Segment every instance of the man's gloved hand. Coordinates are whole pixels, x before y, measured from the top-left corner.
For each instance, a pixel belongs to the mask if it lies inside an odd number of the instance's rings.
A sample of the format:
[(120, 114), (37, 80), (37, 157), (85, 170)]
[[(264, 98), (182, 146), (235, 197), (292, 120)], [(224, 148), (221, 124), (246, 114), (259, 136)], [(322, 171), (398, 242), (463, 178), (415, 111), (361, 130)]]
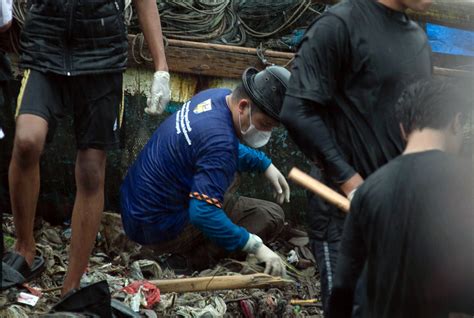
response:
[(170, 90), (169, 85), (170, 76), (168, 72), (162, 71), (155, 72), (151, 89), (150, 96), (147, 100), (147, 107), (145, 108), (145, 112), (150, 115), (158, 115), (162, 113), (165, 109), (166, 105), (169, 103), (171, 94)]
[(255, 256), (260, 262), (265, 262), (265, 269), (264, 273), (269, 274), (275, 276), (286, 276), (286, 270), (282, 261), (280, 257), (274, 252), (269, 248), (266, 245), (262, 244), (262, 246), (256, 251)]
[(263, 243), (260, 237), (254, 234), (250, 234), (249, 238), (246, 244), (242, 250), (248, 253), (254, 254), (258, 261), (265, 263), (265, 269), (264, 273), (276, 276), (286, 276), (286, 270), (282, 261), (280, 257)]
[(264, 173), (266, 177), (272, 184), (274, 188), (274, 197), (276, 198), (276, 202), (281, 205), (285, 201), (290, 203), (290, 189), (288, 184), (285, 178), (281, 172), (272, 164), (271, 164)]

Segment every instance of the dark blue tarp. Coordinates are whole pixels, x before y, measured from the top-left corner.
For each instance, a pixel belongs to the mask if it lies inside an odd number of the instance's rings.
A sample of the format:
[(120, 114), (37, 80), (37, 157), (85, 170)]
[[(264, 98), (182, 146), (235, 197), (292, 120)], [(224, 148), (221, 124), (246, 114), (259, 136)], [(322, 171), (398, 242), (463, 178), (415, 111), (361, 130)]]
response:
[(433, 24), (428, 23), (426, 26), (426, 30), (433, 52), (447, 54), (469, 56), (474, 57), (474, 32), (470, 31), (457, 29)]

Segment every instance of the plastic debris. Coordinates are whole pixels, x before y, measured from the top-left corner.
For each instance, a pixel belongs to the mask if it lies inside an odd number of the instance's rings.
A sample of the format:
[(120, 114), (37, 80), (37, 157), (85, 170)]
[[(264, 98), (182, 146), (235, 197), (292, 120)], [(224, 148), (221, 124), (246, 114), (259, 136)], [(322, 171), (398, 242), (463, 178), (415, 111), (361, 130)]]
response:
[[(145, 309), (151, 302), (145, 288), (135, 285), (154, 279), (180, 278), (172, 268), (161, 268), (158, 263), (158, 255), (128, 240), (123, 232), (119, 214), (105, 212), (101, 228), (103, 240), (98, 240), (91, 255), (87, 272), (81, 279), (81, 285), (88, 285), (107, 279), (112, 298), (130, 308), (134, 307), (136, 313), (145, 317), (220, 317), (228, 318), (259, 317), (277, 317), (294, 318), (307, 317), (322, 318), (321, 302), (304, 305), (290, 304), (291, 299), (312, 299), (320, 297), (320, 284), (316, 268), (312, 266), (307, 269), (302, 269), (297, 265), (312, 258), (311, 252), (306, 246), (299, 247), (289, 242), (289, 238), (300, 236), (292, 232), (281, 236), (272, 246), (285, 259), (291, 250), (295, 251), (299, 259), (298, 264), (294, 266), (298, 271), (289, 270), (289, 275), (298, 283), (284, 290), (272, 289), (266, 290), (256, 289), (234, 290), (194, 293), (173, 293), (159, 294), (159, 301), (151, 305), (150, 309)], [(52, 226), (44, 222), (35, 233), (37, 247), (45, 259), (46, 270), (40, 277), (29, 283), (34, 289), (27, 290), (9, 289), (0, 295), (0, 317), (43, 317), (60, 299), (61, 288), (68, 263), (69, 245), (62, 232), (70, 226)], [(262, 273), (263, 269), (255, 258), (249, 257), (245, 260), (225, 259), (213, 266), (192, 276), (217, 276)], [(20, 291), (33, 294), (39, 290), (43, 295), (34, 307), (16, 302)], [(14, 234), (12, 218), (8, 215), (4, 215), (3, 227), (8, 247), (14, 244)], [(53, 317), (82, 317), (77, 313), (56, 313)], [(129, 294), (123, 289), (134, 285), (136, 293)], [(212, 300), (217, 296), (224, 302), (225, 311), (221, 301)]]
[(28, 293), (22, 292), (21, 291), (18, 297), (16, 302), (24, 304), (34, 307), (37, 303), (39, 299), (39, 297)]
[(138, 312), (141, 306), (142, 306), (148, 309), (152, 308), (155, 304), (160, 302), (160, 292), (158, 288), (153, 284), (147, 281), (136, 281), (123, 288), (124, 292), (133, 296), (125, 298), (125, 303), (128, 304), (133, 311)]
[(29, 318), (30, 316), (27, 311), (27, 309), (19, 305), (12, 305), (2, 310), (0, 310), (0, 316), (4, 318)]
[(208, 302), (205, 302), (205, 306), (203, 307), (182, 306), (177, 308), (176, 314), (184, 318), (218, 318), (222, 317), (226, 313), (227, 307), (225, 302), (220, 296), (216, 296), (211, 298)]
[(154, 261), (150, 260), (139, 260), (132, 263), (130, 267), (130, 277), (136, 280), (142, 280), (149, 279), (151, 280), (156, 279), (160, 279), (162, 275), (162, 270), (158, 263)]
[(299, 262), (299, 258), (295, 250), (290, 250), (287, 255), (287, 262), (291, 264), (297, 264)]

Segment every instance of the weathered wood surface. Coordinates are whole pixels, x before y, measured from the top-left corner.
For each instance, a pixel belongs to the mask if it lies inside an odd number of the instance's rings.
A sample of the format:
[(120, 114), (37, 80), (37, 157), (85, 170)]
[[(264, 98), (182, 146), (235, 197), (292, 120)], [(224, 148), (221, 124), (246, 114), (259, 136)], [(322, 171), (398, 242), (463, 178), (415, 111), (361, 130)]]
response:
[[(470, 30), (474, 30), (474, 2), (467, 0), (462, 0), (458, 1), (450, 0), (434, 0), (433, 4), (427, 12), (421, 13), (410, 11), (407, 14), (414, 20), (422, 22), (428, 22), (442, 25)], [(336, 4), (342, 0), (311, 0), (315, 3)]]
[[(248, 67), (262, 68), (264, 65), (258, 57), (256, 49), (223, 45), (170, 39), (169, 44), (166, 48), (166, 57), (170, 71), (190, 74), (229, 78), (239, 78), (244, 70)], [(294, 54), (268, 50), (263, 53), (268, 62), (279, 65), (285, 65), (289, 63)], [(129, 66), (139, 66), (132, 53), (133, 47), (135, 43), (135, 56), (141, 63), (147, 67), (152, 67), (152, 63), (141, 60), (138, 53), (138, 46), (133, 40), (135, 35), (129, 35)], [(145, 44), (143, 51), (145, 56), (151, 56)]]
[[(228, 78), (240, 78), (241, 74), (246, 68), (251, 66), (261, 68), (265, 66), (257, 55), (257, 50), (253, 48), (229, 46), (225, 45), (177, 40), (169, 40), (169, 44), (166, 49), (166, 55), (170, 71), (189, 74)], [(295, 54), (291, 53), (268, 50), (262, 53), (269, 63), (284, 66), (289, 66)], [(139, 58), (137, 41), (134, 41), (135, 35), (129, 35), (129, 66), (136, 66), (140, 64), (135, 61), (134, 55), (145, 67), (153, 67), (151, 63)], [(473, 78), (474, 74), (466, 71), (435, 67), (435, 74), (439, 75), (460, 77)], [(151, 56), (145, 44), (143, 50), (143, 55)], [(132, 51), (135, 45), (135, 53), (133, 56)]]
[(262, 288), (285, 286), (295, 283), (293, 281), (264, 274), (254, 274), (250, 275), (217, 276), (209, 277), (199, 277), (176, 279), (171, 279), (155, 280), (149, 281), (158, 287), (162, 293), (177, 292), (190, 292), (207, 291), (222, 290), (239, 289)]

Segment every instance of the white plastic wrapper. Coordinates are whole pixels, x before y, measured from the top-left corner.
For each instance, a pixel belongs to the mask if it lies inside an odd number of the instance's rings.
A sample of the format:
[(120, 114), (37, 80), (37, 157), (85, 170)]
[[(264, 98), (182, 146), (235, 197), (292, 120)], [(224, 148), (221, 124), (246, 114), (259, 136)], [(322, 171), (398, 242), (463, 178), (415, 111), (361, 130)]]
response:
[(287, 256), (287, 262), (291, 264), (295, 264), (298, 263), (299, 259), (299, 258), (295, 250), (290, 250)]
[(37, 303), (39, 299), (40, 298), (36, 296), (28, 293), (22, 292), (21, 291), (18, 297), (16, 302), (24, 304), (31, 306), (35, 306)]

